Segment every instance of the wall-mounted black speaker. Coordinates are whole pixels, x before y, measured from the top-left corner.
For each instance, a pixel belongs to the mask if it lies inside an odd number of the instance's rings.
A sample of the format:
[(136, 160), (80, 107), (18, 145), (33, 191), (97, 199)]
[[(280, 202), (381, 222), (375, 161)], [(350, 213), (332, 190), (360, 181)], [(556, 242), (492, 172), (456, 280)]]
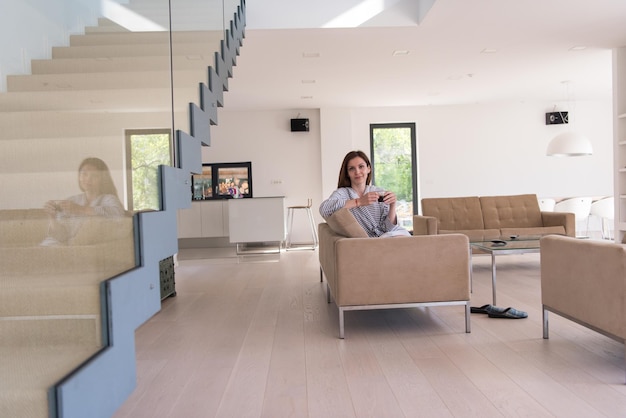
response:
[(299, 118), (295, 119), (291, 119), (291, 131), (294, 132), (308, 132), (309, 130), (309, 119), (304, 119)]
[(563, 111), (561, 112), (552, 112), (546, 113), (546, 125), (561, 124), (567, 124), (568, 122), (568, 113), (567, 111)]

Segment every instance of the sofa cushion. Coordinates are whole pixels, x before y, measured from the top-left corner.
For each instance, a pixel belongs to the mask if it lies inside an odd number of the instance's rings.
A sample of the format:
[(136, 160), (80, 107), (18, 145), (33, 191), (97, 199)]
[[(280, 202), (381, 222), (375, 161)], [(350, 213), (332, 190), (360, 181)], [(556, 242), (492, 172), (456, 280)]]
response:
[(463, 234), (468, 237), (470, 242), (474, 242), (487, 241), (501, 238), (501, 234), (500, 230), (493, 229), (491, 230), (440, 230), (438, 234)]
[(331, 216), (325, 220), (334, 232), (345, 237), (354, 238), (368, 238), (366, 231), (361, 226), (348, 208), (343, 208), (331, 214)]
[(484, 228), (489, 229), (516, 228), (534, 228), (543, 226), (541, 214), (537, 198), (535, 194), (527, 194), (523, 195), (503, 196), (490, 196), (480, 197), (480, 204), (484, 221)]
[(522, 228), (502, 228), (501, 233), (502, 237), (509, 237), (515, 235), (522, 237), (542, 237), (542, 236), (555, 234), (556, 235), (566, 235), (564, 226), (552, 226), (550, 227)]
[(478, 230), (485, 229), (479, 197), (457, 197), (453, 198), (424, 198), (421, 202), (423, 215), (438, 218), (438, 230), (458, 231), (459, 230)]

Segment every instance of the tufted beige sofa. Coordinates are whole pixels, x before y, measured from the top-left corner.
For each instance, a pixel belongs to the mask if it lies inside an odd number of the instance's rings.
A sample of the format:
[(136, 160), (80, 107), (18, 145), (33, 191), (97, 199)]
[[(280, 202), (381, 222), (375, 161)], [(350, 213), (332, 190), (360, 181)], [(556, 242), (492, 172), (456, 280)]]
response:
[(549, 339), (548, 312), (552, 312), (621, 342), (626, 340), (626, 246), (610, 242), (558, 236), (549, 236), (541, 238), (541, 294), (543, 310), (543, 338)]
[(350, 310), (363, 310), (445, 305), (463, 305), (465, 309), (465, 331), (470, 332), (470, 309), (469, 242), (467, 237), (461, 234), (433, 236), (383, 238), (369, 238), (348, 209), (340, 209), (319, 226), (319, 255), (321, 280), (326, 276), (328, 303), (333, 298), (339, 310), (339, 337), (344, 339), (344, 312)]
[(430, 235), (454, 233), (461, 233), (467, 235), (471, 241), (483, 241), (516, 235), (521, 236), (540, 236), (552, 234), (575, 236), (575, 219), (573, 213), (545, 212), (540, 211), (536, 194), (523, 194), (521, 195), (477, 197), (429, 198), (421, 199), (422, 215), (414, 215), (414, 235)]

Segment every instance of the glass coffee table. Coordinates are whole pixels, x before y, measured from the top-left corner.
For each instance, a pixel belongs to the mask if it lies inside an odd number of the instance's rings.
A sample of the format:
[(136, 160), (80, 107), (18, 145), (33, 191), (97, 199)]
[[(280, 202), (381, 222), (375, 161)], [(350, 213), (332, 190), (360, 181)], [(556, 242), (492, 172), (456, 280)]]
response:
[[(527, 237), (514, 238), (508, 237), (494, 240), (470, 242), (470, 250), (477, 249), (491, 255), (492, 285), (492, 304), (496, 307), (496, 256), (501, 255), (506, 255), (530, 253), (536, 253), (540, 252), (540, 236), (529, 236)], [(472, 258), (471, 252), (469, 257)], [(471, 271), (473, 271), (473, 265)]]

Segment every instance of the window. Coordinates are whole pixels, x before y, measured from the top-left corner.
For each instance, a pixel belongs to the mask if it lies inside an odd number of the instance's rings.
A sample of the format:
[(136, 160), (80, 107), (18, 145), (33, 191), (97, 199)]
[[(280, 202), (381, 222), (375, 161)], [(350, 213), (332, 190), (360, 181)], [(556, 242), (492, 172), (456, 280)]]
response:
[(412, 231), (413, 214), (417, 213), (417, 164), (416, 141), (416, 123), (394, 123), (392, 124), (370, 124), (370, 143), (371, 149), (370, 156), (372, 164), (372, 183), (387, 190), (393, 191), (397, 197), (397, 210), (398, 224)]
[(127, 193), (126, 197), (129, 210), (135, 212), (149, 210), (161, 210), (160, 199), (158, 169), (159, 165), (172, 165), (170, 131), (166, 129), (148, 129), (146, 130), (126, 130), (127, 180)]

